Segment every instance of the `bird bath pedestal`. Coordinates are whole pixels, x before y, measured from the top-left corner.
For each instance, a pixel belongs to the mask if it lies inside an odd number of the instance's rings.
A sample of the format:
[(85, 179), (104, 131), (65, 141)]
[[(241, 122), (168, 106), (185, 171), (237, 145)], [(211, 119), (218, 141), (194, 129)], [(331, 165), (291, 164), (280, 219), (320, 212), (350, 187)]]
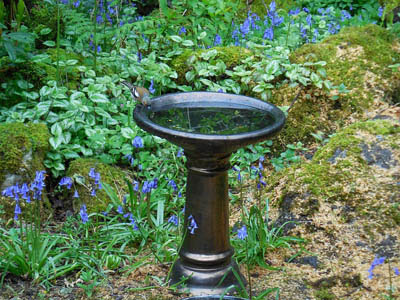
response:
[(262, 141), (279, 132), (285, 122), (285, 117), (282, 111), (272, 104), (249, 97), (231, 94), (208, 92), (189, 92), (164, 95), (151, 100), (151, 107), (137, 105), (134, 114), (134, 118), (139, 127), (150, 133), (163, 138), (183, 148), (187, 159), (186, 165), (188, 170), (186, 192), (185, 219), (184, 229), (190, 225), (189, 216), (193, 217), (198, 226), (192, 235), (187, 229), (182, 246), (179, 253), (180, 257), (173, 267), (170, 284), (177, 283), (186, 277), (185, 285), (193, 295), (210, 294), (222, 294), (230, 285), (239, 286), (239, 280), (233, 273), (239, 274), (245, 282), (236, 264), (231, 258), (234, 252), (229, 239), (229, 213), (228, 182), (229, 159), (233, 151), (245, 146)]

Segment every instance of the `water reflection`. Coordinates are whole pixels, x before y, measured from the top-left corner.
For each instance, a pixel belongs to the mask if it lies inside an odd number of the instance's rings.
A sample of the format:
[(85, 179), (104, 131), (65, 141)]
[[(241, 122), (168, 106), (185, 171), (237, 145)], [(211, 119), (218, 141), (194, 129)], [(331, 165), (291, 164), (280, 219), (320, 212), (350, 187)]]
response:
[(221, 135), (236, 134), (250, 132), (265, 128), (273, 123), (273, 119), (271, 115), (264, 111), (252, 108), (240, 109), (236, 108), (190, 107), (177, 107), (166, 110), (154, 111), (149, 110), (148, 116), (151, 121), (163, 127), (183, 132), (214, 135)]

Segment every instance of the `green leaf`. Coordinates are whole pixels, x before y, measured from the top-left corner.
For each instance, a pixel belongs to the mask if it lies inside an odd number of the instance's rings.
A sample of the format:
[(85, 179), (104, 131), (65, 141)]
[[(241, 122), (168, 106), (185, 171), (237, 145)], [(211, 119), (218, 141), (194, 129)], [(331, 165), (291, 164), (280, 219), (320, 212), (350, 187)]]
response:
[(104, 95), (99, 93), (93, 93), (95, 94), (91, 94), (89, 97), (92, 102), (99, 103), (107, 103), (109, 102), (108, 98)]
[(198, 35), (197, 39), (201, 40), (205, 38), (207, 35), (208, 34), (204, 31), (202, 32)]
[(194, 45), (193, 41), (189, 40), (184, 40), (182, 43), (183, 46), (190, 47), (194, 46)]
[(169, 38), (175, 42), (180, 43), (182, 42), (182, 38), (180, 36), (174, 35), (173, 36), (169, 36)]
[(52, 125), (51, 128), (51, 133), (56, 136), (58, 136), (62, 134), (62, 128), (59, 123), (56, 123)]
[(44, 42), (43, 43), (43, 44), (49, 47), (53, 47), (57, 44), (53, 41), (49, 40)]
[(122, 136), (128, 139), (131, 139), (135, 137), (135, 135), (134, 131), (130, 128), (129, 127), (125, 127), (121, 129), (121, 132)]
[(47, 28), (43, 28), (40, 32), (40, 35), (45, 35), (49, 34), (52, 30), (51, 28), (45, 27)]
[(95, 107), (94, 111), (99, 115), (106, 118), (111, 118), (111, 115), (103, 109), (99, 107)]
[(14, 46), (13, 46), (11, 42), (5, 41), (3, 43), (4, 47), (6, 50), (9, 56), (11, 61), (15, 61), (16, 59), (16, 50)]

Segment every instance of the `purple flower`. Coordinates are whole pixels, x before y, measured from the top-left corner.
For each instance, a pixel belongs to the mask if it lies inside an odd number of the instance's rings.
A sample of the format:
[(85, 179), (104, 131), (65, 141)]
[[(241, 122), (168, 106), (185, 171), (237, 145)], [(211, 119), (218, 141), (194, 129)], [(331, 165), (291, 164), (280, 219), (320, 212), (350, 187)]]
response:
[(136, 136), (133, 141), (132, 144), (135, 148), (143, 148), (143, 141), (141, 137), (140, 136)]
[(179, 35), (181, 35), (186, 33), (186, 28), (183, 26), (182, 26), (179, 31)]
[(380, 257), (376, 256), (371, 264), (370, 268), (368, 270), (369, 276), (368, 274), (368, 279), (372, 279), (374, 275), (373, 272), (374, 268), (379, 265), (383, 264), (386, 258), (387, 257)]
[(384, 8), (380, 6), (378, 9), (378, 16), (381, 17), (382, 17), (384, 9)]
[(216, 34), (214, 41), (214, 46), (221, 45), (222, 43), (221, 36), (218, 34)]
[(137, 53), (138, 58), (138, 62), (140, 62), (142, 59), (142, 54), (139, 50)]
[(176, 215), (172, 215), (168, 220), (168, 223), (171, 223), (175, 225), (176, 226), (178, 226), (178, 217)]
[(310, 10), (308, 8), (304, 7), (303, 10), (304, 12), (309, 13), (310, 13)]
[(238, 172), (237, 180), (240, 182), (241, 180), (241, 176), (240, 171), (237, 167), (233, 166), (232, 169), (237, 172)]
[(83, 204), (80, 209), (80, 216), (83, 224), (86, 224), (89, 220), (87, 212), (86, 206), (87, 205)]
[(351, 14), (345, 10), (342, 10), (341, 12), (342, 16), (341, 20), (344, 21), (347, 19), (351, 19)]
[(97, 47), (97, 53), (100, 53), (101, 51), (101, 47), (99, 44)]
[(267, 28), (264, 33), (263, 38), (264, 39), (266, 39), (273, 40), (274, 36), (274, 32), (273, 27), (272, 25), (271, 27)]
[(312, 18), (311, 14), (308, 14), (306, 18), (306, 21), (309, 26), (312, 26)]
[(184, 154), (184, 150), (180, 148), (179, 150), (178, 148), (177, 157), (182, 157)]
[(189, 222), (190, 220), (190, 225), (189, 223), (188, 228), (190, 232), (190, 234), (194, 234), (195, 229), (199, 228), (198, 227), (198, 226), (193, 216), (191, 214), (188, 218)]
[(67, 186), (67, 188), (68, 190), (72, 188), (71, 187), (73, 183), (72, 179), (69, 177), (64, 177), (60, 180), (59, 185), (62, 186)]
[(21, 209), (18, 202), (16, 202), (14, 213), (15, 214), (14, 216), (14, 220), (17, 221), (18, 219), (19, 214), (21, 214)]
[(90, 196), (91, 195), (92, 196), (96, 196), (96, 189), (94, 188), (92, 188)]
[(94, 179), (96, 175), (94, 174), (96, 174), (95, 169), (96, 168), (91, 168), (88, 174), (89, 176), (90, 177)]
[(152, 94), (154, 94), (156, 90), (154, 88), (154, 81), (155, 80), (151, 79), (151, 83), (149, 88), (149, 92)]
[(250, 29), (250, 19), (248, 18), (246, 18), (244, 22), (240, 26), (240, 31), (242, 35), (242, 37), (244, 37), (249, 33)]
[(133, 190), (137, 192), (139, 189), (139, 183), (135, 180), (132, 182), (133, 186)]
[(169, 179), (168, 186), (171, 186), (176, 192), (177, 190), (177, 186), (174, 180), (171, 179), (170, 181)]
[(96, 20), (97, 24), (102, 24), (103, 23), (103, 19), (101, 15), (97, 15)]
[(75, 8), (78, 8), (80, 4), (80, 1), (78, 0), (74, 2), (73, 5)]
[(129, 154), (125, 155), (124, 158), (126, 158), (129, 162), (132, 167), (134, 163), (134, 159), (133, 155)]
[(294, 16), (295, 16), (300, 13), (300, 8), (297, 8), (293, 10), (290, 10), (288, 14)]
[(123, 210), (122, 206), (118, 206), (117, 211), (119, 214), (123, 214)]
[(243, 240), (248, 236), (247, 231), (247, 229), (245, 225), (244, 225), (237, 231), (237, 235), (239, 239)]
[(394, 271), (395, 275), (398, 276), (400, 275), (399, 269), (396, 267), (395, 266)]
[(74, 198), (79, 198), (79, 195), (77, 190), (75, 188), (75, 191), (73, 197)]

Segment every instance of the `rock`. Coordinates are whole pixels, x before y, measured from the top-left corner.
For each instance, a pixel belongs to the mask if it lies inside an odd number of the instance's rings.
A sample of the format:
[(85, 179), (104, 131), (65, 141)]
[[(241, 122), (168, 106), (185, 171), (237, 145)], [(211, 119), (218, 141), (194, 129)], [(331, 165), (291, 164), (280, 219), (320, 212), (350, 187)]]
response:
[[(71, 162), (65, 175), (75, 179), (75, 183), (73, 188), (68, 193), (64, 193), (62, 200), (63, 204), (63, 209), (69, 209), (78, 212), (81, 205), (86, 204), (88, 213), (105, 211), (108, 205), (112, 200), (106, 192), (104, 187), (96, 190), (96, 196), (91, 196), (91, 191), (95, 181), (89, 177), (90, 168), (93, 168), (100, 174), (101, 182), (110, 185), (115, 190), (119, 203), (122, 203), (123, 196), (128, 192), (128, 187), (125, 181), (125, 178), (130, 178), (129, 172), (123, 170), (118, 167), (105, 164), (95, 159), (89, 158), (80, 158)], [(79, 199), (72, 198), (75, 189), (78, 191)]]
[[(6, 123), (0, 124), (0, 185), (1, 191), (8, 187), (16, 184), (29, 183), (35, 178), (36, 171), (40, 171), (45, 170), (44, 161), (46, 153), (49, 149), (49, 145), (48, 140), (50, 136), (47, 126), (43, 124)], [(10, 199), (0, 196), (0, 204), (4, 204), (7, 219), (14, 215), (14, 203)], [(44, 195), (43, 201), (46, 203), (46, 207), (49, 208), (47, 197)]]
[[(317, 44), (305, 44), (291, 54), (290, 59), (293, 63), (301, 64), (310, 61), (316, 62), (323, 61), (327, 63), (325, 67), (328, 80), (337, 86), (343, 83), (350, 92), (338, 95), (337, 91), (328, 92), (314, 87), (308, 87), (303, 90), (285, 85), (275, 90), (271, 102), (278, 105), (289, 105), (294, 97), (299, 94), (298, 98), (288, 115), (286, 126), (278, 136), (279, 146), (282, 150), (287, 144), (300, 141), (305, 145), (315, 141), (311, 134), (320, 131), (327, 135), (360, 119), (372, 118), (376, 115), (375, 111), (382, 110), (397, 102), (400, 88), (400, 72), (387, 67), (400, 59), (400, 46), (399, 41), (385, 29), (373, 24), (361, 27), (346, 27), (338, 34), (330, 36)], [(331, 98), (335, 95), (340, 96), (336, 101)], [(381, 115), (387, 115), (386, 109)]]
[[(270, 216), (279, 226), (286, 220), (293, 220), (297, 222), (285, 225), (284, 234), (299, 237), (309, 241), (303, 248), (318, 258), (318, 272), (311, 272), (293, 263), (287, 266), (296, 277), (308, 282), (316, 282), (325, 278), (337, 278), (331, 286), (323, 288), (338, 299), (348, 299), (342, 295), (355, 291), (346, 284), (349, 278), (354, 278), (354, 287), (362, 284), (369, 289), (359, 289), (350, 299), (377, 299), (385, 290), (387, 272), (387, 264), (376, 270), (386, 275), (380, 275), (374, 280), (381, 282), (370, 287), (374, 283), (367, 279), (369, 267), (375, 256), (386, 256), (393, 266), (400, 266), (400, 260), (397, 253), (400, 245), (400, 213), (399, 209), (400, 189), (398, 183), (400, 176), (400, 126), (396, 120), (371, 120), (353, 124), (341, 130), (316, 152), (312, 160), (296, 165), (270, 176), (268, 180), (266, 197), (271, 200)], [(393, 282), (397, 287), (400, 283), (400, 278), (396, 277)], [(285, 283), (275, 282), (284, 291)], [(298, 260), (303, 264), (311, 261)], [(334, 293), (335, 290), (343, 294)], [(317, 292), (320, 288), (315, 287)]]

